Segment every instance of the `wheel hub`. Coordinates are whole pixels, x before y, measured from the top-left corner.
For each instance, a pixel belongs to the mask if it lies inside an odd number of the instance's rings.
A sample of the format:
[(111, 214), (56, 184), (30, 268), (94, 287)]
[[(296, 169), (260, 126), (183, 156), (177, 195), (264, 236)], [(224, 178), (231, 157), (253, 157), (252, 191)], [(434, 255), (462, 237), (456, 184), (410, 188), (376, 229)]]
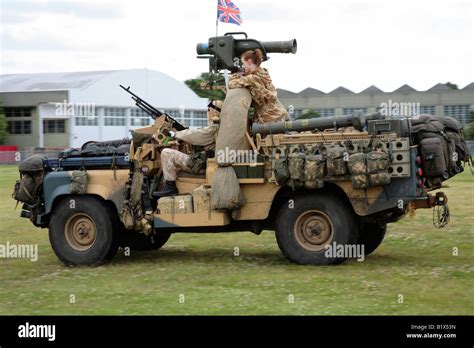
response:
[(333, 238), (334, 228), (331, 220), (327, 214), (317, 210), (313, 210), (302, 213), (297, 219), (295, 223), (294, 232), (296, 239), (301, 247), (311, 251), (319, 251), (324, 249), (325, 245), (329, 244)]
[(94, 245), (97, 235), (97, 231), (95, 223), (89, 215), (81, 213), (75, 215), (68, 219), (65, 226), (65, 238), (70, 247), (77, 251), (85, 251), (89, 249)]

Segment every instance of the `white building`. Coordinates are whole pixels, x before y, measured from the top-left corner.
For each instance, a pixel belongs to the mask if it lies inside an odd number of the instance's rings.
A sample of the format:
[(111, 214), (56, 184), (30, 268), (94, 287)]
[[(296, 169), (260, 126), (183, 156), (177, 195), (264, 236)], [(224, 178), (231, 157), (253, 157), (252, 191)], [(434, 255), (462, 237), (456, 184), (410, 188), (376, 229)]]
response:
[(0, 102), (5, 111), (7, 119), (9, 136), (6, 143), (10, 145), (16, 145), (20, 148), (35, 147), (79, 147), (85, 142), (91, 140), (110, 140), (128, 137), (131, 129), (148, 125), (152, 122), (151, 118), (135, 106), (131, 96), (119, 87), (119, 85), (130, 86), (132, 91), (157, 108), (168, 113), (189, 127), (201, 127), (207, 125), (207, 100), (199, 97), (182, 82), (160, 72), (146, 69), (132, 69), (127, 70), (52, 73), (0, 75)]

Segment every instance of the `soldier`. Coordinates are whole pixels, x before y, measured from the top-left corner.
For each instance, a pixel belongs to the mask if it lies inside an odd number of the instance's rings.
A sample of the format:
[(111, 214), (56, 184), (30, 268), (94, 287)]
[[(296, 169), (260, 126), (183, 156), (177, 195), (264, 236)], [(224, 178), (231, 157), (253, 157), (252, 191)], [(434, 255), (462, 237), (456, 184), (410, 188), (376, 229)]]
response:
[[(161, 191), (154, 192), (153, 196), (159, 198), (159, 197), (174, 196), (178, 195), (178, 190), (176, 186), (176, 181), (177, 173), (182, 170), (188, 172), (198, 172), (200, 166), (205, 165), (205, 159), (199, 156), (192, 156), (173, 149), (166, 148), (161, 151), (161, 161), (165, 185)], [(174, 138), (196, 146), (202, 146), (207, 150), (211, 149), (214, 147), (218, 129), (219, 117), (223, 102), (218, 100), (210, 102), (208, 106), (208, 126), (203, 128), (195, 129), (187, 129), (176, 132)]]
[(260, 123), (265, 123), (283, 121), (288, 120), (288, 114), (277, 98), (277, 92), (270, 77), (267, 69), (260, 67), (263, 57), (262, 53), (260, 49), (245, 51), (241, 56), (243, 64), (243, 73), (232, 74), (229, 81), (229, 88), (246, 88), (250, 91), (253, 101), (253, 105), (255, 109), (255, 114), (254, 119)]

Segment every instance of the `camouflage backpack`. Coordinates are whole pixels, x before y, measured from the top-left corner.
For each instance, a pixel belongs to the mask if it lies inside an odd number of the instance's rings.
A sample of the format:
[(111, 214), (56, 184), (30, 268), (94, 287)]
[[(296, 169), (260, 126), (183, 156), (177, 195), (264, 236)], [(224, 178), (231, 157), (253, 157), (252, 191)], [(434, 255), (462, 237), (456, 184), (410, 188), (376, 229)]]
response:
[(351, 179), (352, 187), (356, 189), (361, 189), (369, 187), (369, 179), (367, 171), (367, 155), (364, 153), (356, 153), (349, 156), (348, 164), (348, 170), (351, 175)]
[(367, 154), (367, 169), (369, 177), (369, 182), (370, 186), (380, 186), (389, 184), (391, 180), (390, 174), (388, 172), (389, 162), (389, 158), (387, 153), (378, 151), (372, 151)]
[(325, 165), (326, 163), (322, 155), (306, 155), (305, 159), (304, 170), (304, 183), (305, 187), (309, 189), (313, 189), (322, 188), (324, 185)]
[(275, 179), (278, 185), (282, 185), (286, 183), (290, 176), (289, 172), (286, 158), (280, 158), (274, 161), (274, 166), (273, 170)]
[(439, 117), (431, 115), (421, 115), (411, 119), (412, 133), (414, 137), (415, 144), (419, 145), (419, 152), (422, 162), (423, 175), (428, 179), (427, 186), (437, 186), (443, 181), (463, 171), (462, 162), (471, 162), (471, 158), (470, 151), (464, 139), (463, 130), (462, 126), (456, 119), (449, 117)]
[(27, 158), (19, 164), (20, 179), (16, 182), (14, 191), (12, 196), (15, 200), (32, 205), (35, 204), (40, 193), (40, 188), (43, 180), (44, 172), (44, 161), (48, 158), (44, 155), (38, 154)]
[(294, 180), (297, 180), (302, 181), (304, 177), (304, 167), (305, 157), (304, 153), (300, 152), (294, 152), (289, 155), (289, 170), (290, 178)]
[(344, 156), (346, 153), (346, 149), (344, 146), (336, 145), (330, 145), (327, 150), (327, 176), (341, 176), (346, 174), (347, 172), (346, 162), (344, 160)]

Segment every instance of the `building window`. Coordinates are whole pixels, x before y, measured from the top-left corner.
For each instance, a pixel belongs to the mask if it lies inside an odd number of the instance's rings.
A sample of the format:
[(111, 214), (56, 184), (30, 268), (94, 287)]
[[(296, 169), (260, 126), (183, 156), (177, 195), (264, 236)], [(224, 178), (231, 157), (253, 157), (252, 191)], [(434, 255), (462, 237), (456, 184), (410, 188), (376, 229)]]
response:
[(105, 126), (125, 126), (126, 124), (126, 118), (124, 117), (107, 117), (107, 116), (103, 119), (105, 120), (104, 123)]
[(130, 126), (139, 126), (143, 127), (144, 126), (148, 126), (150, 123), (150, 118), (146, 118), (132, 117)]
[(183, 126), (187, 127), (191, 127), (192, 125), (192, 119), (188, 118), (181, 118), (183, 119), (179, 119), (178, 122), (180, 122)]
[(104, 125), (107, 126), (124, 126), (126, 125), (126, 121), (125, 108), (105, 108), (104, 111)]
[(198, 128), (205, 127), (208, 125), (208, 121), (206, 117), (206, 119), (199, 118), (195, 118), (194, 120), (194, 124), (193, 126)]
[(426, 114), (435, 115), (435, 106), (433, 105), (422, 105), (424, 106), (420, 106), (420, 114)]
[(200, 128), (202, 127), (206, 127), (208, 124), (207, 112), (206, 111), (202, 111), (196, 110), (194, 111), (193, 112), (193, 121), (194, 119), (193, 126), (196, 127)]
[(27, 117), (31, 117), (32, 109), (32, 108), (17, 107), (13, 107), (11, 108), (5, 108), (5, 116), (8, 118)]
[(176, 109), (166, 109), (162, 111), (165, 113), (166, 113), (176, 119), (179, 119), (185, 116), (185, 111), (183, 112), (182, 110)]
[(351, 115), (356, 111), (362, 111), (364, 114), (367, 113), (368, 108), (366, 107), (352, 107), (348, 108), (343, 108), (343, 115)]
[(463, 122), (461, 123), (465, 123), (467, 122), (470, 111), (470, 105), (445, 105), (444, 108), (444, 115), (456, 118), (457, 120)]
[(75, 117), (75, 125), (78, 126), (98, 126), (98, 117), (96, 116), (78, 116), (80, 117)]
[(65, 132), (65, 120), (43, 120), (43, 133), (46, 134), (64, 134)]
[(335, 112), (335, 109), (331, 108), (318, 108), (314, 110), (319, 113), (321, 117), (327, 117), (334, 116)]
[(12, 135), (16, 135), (21, 134), (19, 135), (27, 134), (31, 134), (31, 121), (20, 120), (16, 120), (14, 121), (8, 121), (7, 124), (7, 129), (8, 133)]
[(148, 126), (150, 123), (151, 118), (147, 113), (142, 110), (138, 108), (133, 108), (132, 107), (131, 112), (130, 126)]
[(105, 108), (104, 111), (104, 115), (107, 116), (124, 117), (125, 117), (125, 108)]
[[(202, 110), (170, 109), (158, 109), (170, 116), (178, 122), (187, 127), (204, 127), (208, 125), (207, 112), (206, 110)], [(130, 120), (131, 126), (146, 126), (150, 124), (151, 120), (150, 116), (145, 112), (138, 108), (131, 108), (131, 118)]]
[(195, 110), (194, 112), (194, 116), (197, 118), (203, 119), (207, 119), (207, 111), (205, 111)]
[(293, 117), (298, 117), (302, 115), (304, 112), (304, 110), (302, 109), (294, 109), (293, 115), (295, 116)]
[(287, 108), (287, 110), (289, 114), (289, 118), (292, 120), (298, 119), (304, 112), (304, 109), (301, 109)]
[(24, 107), (9, 107), (4, 109), (7, 120), (7, 132), (12, 135), (31, 134), (31, 120), (25, 120), (25, 118), (31, 118), (32, 114), (32, 108)]

